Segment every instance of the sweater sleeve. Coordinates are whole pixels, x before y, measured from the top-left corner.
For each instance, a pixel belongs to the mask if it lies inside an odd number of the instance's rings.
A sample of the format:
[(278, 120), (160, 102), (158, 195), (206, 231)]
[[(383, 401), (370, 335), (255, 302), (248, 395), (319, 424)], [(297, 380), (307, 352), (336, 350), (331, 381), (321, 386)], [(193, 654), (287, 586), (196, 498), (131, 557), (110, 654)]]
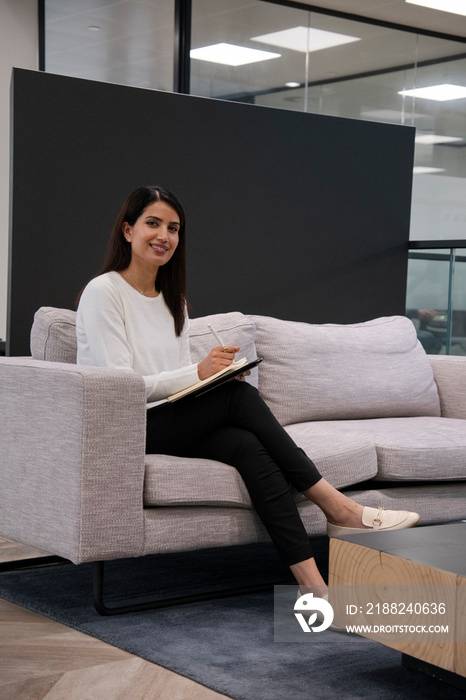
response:
[(198, 368), (197, 364), (193, 364), (191, 358), (189, 340), (189, 318), (186, 316), (181, 338), (180, 367), (176, 370), (162, 372), (156, 375), (150, 375), (144, 376), (146, 387), (147, 402), (159, 401), (166, 398), (172, 394), (194, 384), (199, 381)]
[[(94, 284), (88, 285), (82, 294), (78, 308), (76, 328), (78, 347), (78, 364), (106, 367), (117, 369), (133, 369), (133, 349), (128, 341), (125, 325), (124, 305), (117, 291), (111, 286), (94, 280)], [(187, 318), (181, 338), (180, 366), (175, 369), (154, 374), (142, 374), (145, 384), (147, 402), (155, 402), (165, 399), (170, 395), (199, 381), (197, 366), (191, 362), (189, 346), (189, 322)]]
[(170, 371), (164, 371), (156, 375), (149, 375), (143, 376), (146, 387), (146, 396), (148, 402), (155, 402), (163, 400), (169, 396), (198, 382), (199, 378), (197, 370), (197, 365), (189, 365)]

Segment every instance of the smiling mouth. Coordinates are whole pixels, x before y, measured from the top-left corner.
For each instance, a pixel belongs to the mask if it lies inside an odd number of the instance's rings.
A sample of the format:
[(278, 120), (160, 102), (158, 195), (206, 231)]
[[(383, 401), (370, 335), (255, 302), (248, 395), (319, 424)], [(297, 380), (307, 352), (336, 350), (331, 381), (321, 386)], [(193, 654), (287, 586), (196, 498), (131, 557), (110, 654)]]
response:
[(152, 244), (150, 244), (150, 246), (154, 251), (164, 253), (168, 251), (168, 248), (167, 248), (163, 246), (159, 246)]

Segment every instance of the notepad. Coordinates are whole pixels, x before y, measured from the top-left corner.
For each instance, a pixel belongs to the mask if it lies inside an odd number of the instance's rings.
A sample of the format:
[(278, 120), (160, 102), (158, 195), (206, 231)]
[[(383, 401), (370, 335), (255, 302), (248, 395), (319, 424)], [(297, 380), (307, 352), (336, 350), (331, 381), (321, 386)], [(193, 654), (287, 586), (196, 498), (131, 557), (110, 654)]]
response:
[(188, 396), (199, 396), (211, 390), (237, 376), (256, 367), (263, 359), (262, 356), (250, 362), (245, 358), (235, 361), (229, 366), (213, 375), (205, 380), (201, 380), (192, 385), (169, 396), (168, 401), (173, 402)]

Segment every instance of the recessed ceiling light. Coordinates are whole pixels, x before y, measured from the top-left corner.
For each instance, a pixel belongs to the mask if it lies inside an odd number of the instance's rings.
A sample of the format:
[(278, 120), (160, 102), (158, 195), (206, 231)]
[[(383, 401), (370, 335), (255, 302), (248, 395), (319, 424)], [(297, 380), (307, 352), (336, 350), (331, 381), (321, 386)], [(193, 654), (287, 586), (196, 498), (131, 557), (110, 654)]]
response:
[(443, 135), (431, 134), (420, 134), (415, 137), (415, 141), (417, 144), (430, 145), (463, 141), (463, 138)]
[(272, 33), (253, 37), (252, 40), (302, 52), (311, 52), (361, 40), (358, 37), (300, 26)]
[(462, 86), (447, 84), (443, 84), (428, 87), (399, 91), (398, 94), (403, 95), (410, 96), (418, 98), (427, 99), (438, 101), (446, 101), (464, 98), (466, 97), (466, 87)]
[(423, 166), (414, 166), (413, 170), (413, 174), (432, 174), (441, 172), (445, 172), (445, 169)]
[(238, 66), (273, 59), (281, 56), (280, 54), (224, 43), (217, 44), (190, 50), (190, 58), (216, 63), (233, 66)]
[(406, 0), (409, 4), (413, 4), (436, 10), (457, 14), (462, 15), (466, 15), (466, 5), (464, 0)]
[(285, 86), (289, 88), (295, 88), (300, 87), (301, 83), (292, 81), (290, 81), (285, 83)]

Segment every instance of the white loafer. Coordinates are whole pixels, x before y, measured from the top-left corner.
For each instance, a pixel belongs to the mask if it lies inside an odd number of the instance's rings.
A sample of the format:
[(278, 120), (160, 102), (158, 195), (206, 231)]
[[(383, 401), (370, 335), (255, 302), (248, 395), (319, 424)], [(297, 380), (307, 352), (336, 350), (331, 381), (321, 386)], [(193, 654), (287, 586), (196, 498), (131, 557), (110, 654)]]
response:
[(372, 532), (394, 530), (411, 528), (417, 524), (420, 518), (418, 514), (413, 512), (386, 510), (382, 508), (364, 507), (362, 518), (362, 522), (365, 528), (355, 528), (338, 526), (327, 522), (327, 533), (329, 537), (336, 537), (340, 535), (358, 534), (366, 532)]

